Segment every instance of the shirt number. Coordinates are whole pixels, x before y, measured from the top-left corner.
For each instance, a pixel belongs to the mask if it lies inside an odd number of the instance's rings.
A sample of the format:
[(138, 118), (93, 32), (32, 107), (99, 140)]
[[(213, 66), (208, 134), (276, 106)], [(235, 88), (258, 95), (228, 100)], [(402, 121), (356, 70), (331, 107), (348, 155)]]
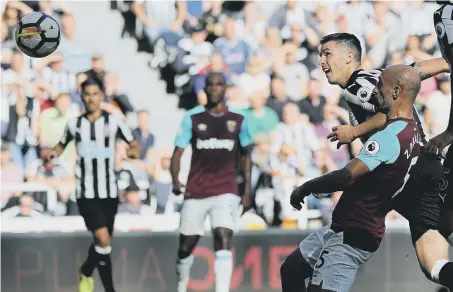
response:
[(412, 158), (410, 165), (407, 171), (406, 175), (404, 179), (403, 184), (401, 187), (392, 197), (393, 198), (399, 194), (404, 188), (407, 182), (410, 177), (410, 171), (413, 165), (415, 165), (418, 159), (418, 155), (417, 157)]

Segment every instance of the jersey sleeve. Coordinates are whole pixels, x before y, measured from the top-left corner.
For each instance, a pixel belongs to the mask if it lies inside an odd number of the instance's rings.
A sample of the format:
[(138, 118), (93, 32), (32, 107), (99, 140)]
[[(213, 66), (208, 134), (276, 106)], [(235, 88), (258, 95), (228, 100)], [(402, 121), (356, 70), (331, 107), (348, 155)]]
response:
[(134, 140), (134, 138), (131, 131), (127, 125), (121, 119), (117, 119), (118, 130), (117, 131), (118, 135), (121, 139), (129, 144)]
[(181, 127), (177, 136), (175, 140), (175, 146), (177, 147), (184, 148), (188, 146), (189, 145), (192, 138), (192, 119), (190, 114), (186, 113), (183, 117), (182, 121), (181, 122)]
[(244, 116), (244, 118), (242, 122), (241, 127), (239, 134), (239, 138), (240, 144), (242, 147), (246, 147), (252, 144), (253, 142), (252, 138), (250, 134), (248, 124), (248, 120), (247, 116)]
[(71, 130), (72, 127), (71, 126), (74, 122), (74, 120), (69, 120), (66, 124), (65, 129), (59, 143), (64, 147), (66, 147), (74, 138), (73, 132)]
[(400, 154), (400, 145), (399, 141), (397, 137), (394, 133), (389, 133), (384, 130), (375, 134), (369, 138), (362, 148), (360, 153), (355, 157), (360, 160), (367, 165), (370, 171), (372, 171), (382, 164), (390, 164), (395, 162)]

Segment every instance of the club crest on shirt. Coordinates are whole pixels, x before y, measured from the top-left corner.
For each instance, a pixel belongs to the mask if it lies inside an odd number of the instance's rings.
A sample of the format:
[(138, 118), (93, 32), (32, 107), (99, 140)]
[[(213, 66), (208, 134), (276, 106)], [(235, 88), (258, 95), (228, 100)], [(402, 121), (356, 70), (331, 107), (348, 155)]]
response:
[(203, 123), (199, 123), (201, 124), (197, 124), (199, 125), (197, 126), (199, 131), (206, 131), (207, 129), (207, 125)]
[(232, 120), (228, 120), (230, 121), (227, 121), (227, 127), (228, 131), (232, 133), (235, 132), (236, 128), (237, 122)]
[(376, 141), (374, 140), (370, 140), (372, 141), (368, 141), (364, 146), (365, 152), (370, 155), (373, 155), (379, 152), (380, 148), (380, 144)]
[(440, 22), (436, 24), (435, 28), (437, 36), (440, 38), (444, 37), (445, 33), (445, 25), (441, 22)]

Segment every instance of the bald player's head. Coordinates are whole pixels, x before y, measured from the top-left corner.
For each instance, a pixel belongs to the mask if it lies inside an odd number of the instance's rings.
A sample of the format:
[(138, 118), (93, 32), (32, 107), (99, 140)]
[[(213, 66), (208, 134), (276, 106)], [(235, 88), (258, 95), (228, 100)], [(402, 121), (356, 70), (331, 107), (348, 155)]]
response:
[(384, 70), (381, 76), (382, 87), (388, 90), (393, 100), (400, 98), (406, 99), (411, 102), (414, 102), (420, 90), (421, 82), (420, 76), (418, 71), (412, 67), (407, 65), (395, 65), (391, 66)]

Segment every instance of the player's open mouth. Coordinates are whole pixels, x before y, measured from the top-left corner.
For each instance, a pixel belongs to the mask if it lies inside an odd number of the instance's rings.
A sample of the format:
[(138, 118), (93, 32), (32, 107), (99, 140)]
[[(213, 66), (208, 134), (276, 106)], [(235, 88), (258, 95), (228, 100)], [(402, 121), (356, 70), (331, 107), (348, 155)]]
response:
[(324, 68), (323, 71), (326, 75), (332, 71), (328, 68)]

